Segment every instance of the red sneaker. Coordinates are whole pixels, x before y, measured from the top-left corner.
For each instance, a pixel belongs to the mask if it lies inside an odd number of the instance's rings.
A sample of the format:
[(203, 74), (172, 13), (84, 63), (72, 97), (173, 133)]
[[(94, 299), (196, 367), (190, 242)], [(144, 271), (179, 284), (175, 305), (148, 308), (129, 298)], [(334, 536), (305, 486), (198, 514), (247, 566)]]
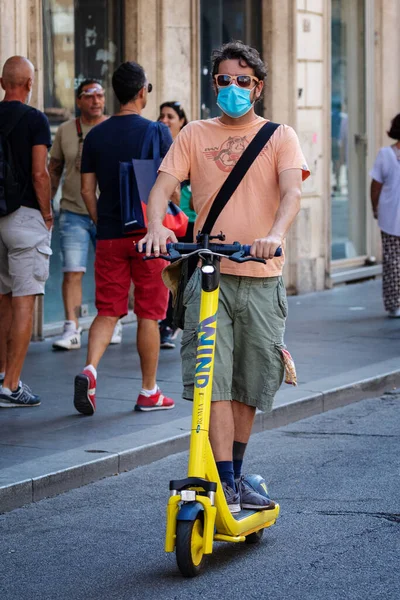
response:
[(85, 368), (83, 371), (75, 377), (74, 390), (74, 406), (79, 413), (86, 415), (93, 415), (96, 409), (95, 393), (96, 391), (96, 379), (91, 371)]
[(158, 388), (157, 392), (150, 396), (146, 396), (143, 394), (139, 394), (137, 400), (135, 407), (135, 411), (150, 411), (171, 409), (175, 407), (174, 401), (170, 398), (166, 397), (162, 394), (160, 389)]

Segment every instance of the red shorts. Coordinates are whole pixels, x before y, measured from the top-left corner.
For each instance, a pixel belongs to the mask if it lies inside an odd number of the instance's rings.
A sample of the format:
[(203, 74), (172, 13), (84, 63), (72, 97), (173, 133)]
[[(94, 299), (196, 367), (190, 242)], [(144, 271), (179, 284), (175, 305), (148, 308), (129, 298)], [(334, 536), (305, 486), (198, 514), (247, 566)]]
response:
[(125, 238), (105, 240), (98, 240), (96, 244), (95, 274), (96, 290), (96, 307), (100, 316), (115, 316), (120, 318), (128, 313), (128, 297), (131, 281), (134, 285), (134, 311), (138, 318), (160, 320), (165, 319), (169, 293), (162, 280), (161, 273), (166, 264), (162, 259), (143, 261), (143, 255), (137, 252), (135, 244), (142, 236)]

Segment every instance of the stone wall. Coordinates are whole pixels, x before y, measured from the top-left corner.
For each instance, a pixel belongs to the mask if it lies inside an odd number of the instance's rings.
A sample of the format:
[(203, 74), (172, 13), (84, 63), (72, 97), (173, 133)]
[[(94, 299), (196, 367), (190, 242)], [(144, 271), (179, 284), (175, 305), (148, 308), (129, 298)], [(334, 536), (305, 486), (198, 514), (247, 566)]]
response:
[[(35, 67), (35, 84), (32, 96), (31, 104), (38, 107), (42, 107), (43, 103), (43, 76), (42, 27), (42, 5), (41, 0), (0, 0), (0, 63), (2, 67), (6, 59), (14, 55), (21, 55), (30, 59)], [(0, 91), (2, 97), (2, 91)]]
[(311, 176), (303, 185), (302, 209), (297, 220), (298, 251), (296, 265), (296, 289), (299, 293), (324, 289), (328, 283), (326, 275), (329, 271), (330, 251), (330, 204), (329, 181), (330, 147), (329, 143), (330, 111), (329, 83), (330, 75), (329, 51), (330, 47), (330, 20), (329, 3), (324, 0), (297, 0), (296, 28), (297, 32), (296, 50), (297, 72), (297, 130), (302, 148), (311, 171)]
[(198, 118), (199, 94), (198, 50), (199, 30), (199, 0), (188, 0), (184, 2), (177, 2), (173, 0), (125, 0), (125, 26), (126, 30), (125, 51), (127, 60), (135, 60), (145, 67), (149, 80), (154, 84), (154, 91), (149, 97), (148, 105), (143, 114), (148, 118), (156, 118), (158, 114), (158, 106), (165, 101), (176, 100), (181, 102), (190, 119)]

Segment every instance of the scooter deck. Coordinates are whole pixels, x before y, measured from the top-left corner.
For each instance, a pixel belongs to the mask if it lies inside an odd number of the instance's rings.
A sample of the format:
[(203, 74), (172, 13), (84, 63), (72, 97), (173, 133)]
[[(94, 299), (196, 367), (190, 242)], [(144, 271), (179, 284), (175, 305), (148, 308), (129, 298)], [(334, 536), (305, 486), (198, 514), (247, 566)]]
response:
[(236, 521), (240, 521), (256, 513), (263, 512), (268, 512), (266, 511), (260, 511), (252, 509), (242, 509), (241, 511), (237, 513), (233, 513), (232, 515)]

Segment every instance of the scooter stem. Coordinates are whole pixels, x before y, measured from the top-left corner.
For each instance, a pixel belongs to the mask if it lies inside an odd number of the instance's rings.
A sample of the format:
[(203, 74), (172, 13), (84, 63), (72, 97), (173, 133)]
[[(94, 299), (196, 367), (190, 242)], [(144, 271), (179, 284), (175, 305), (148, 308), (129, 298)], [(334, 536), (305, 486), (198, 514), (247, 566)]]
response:
[(197, 337), (197, 344), (196, 363), (194, 383), (194, 404), (193, 408), (188, 473), (188, 477), (206, 477), (206, 448), (209, 437), (209, 428), (211, 408), (211, 400), (217, 327), (217, 317), (219, 293), (219, 261), (215, 260), (211, 263), (207, 263), (202, 265), (202, 285), (199, 323)]

